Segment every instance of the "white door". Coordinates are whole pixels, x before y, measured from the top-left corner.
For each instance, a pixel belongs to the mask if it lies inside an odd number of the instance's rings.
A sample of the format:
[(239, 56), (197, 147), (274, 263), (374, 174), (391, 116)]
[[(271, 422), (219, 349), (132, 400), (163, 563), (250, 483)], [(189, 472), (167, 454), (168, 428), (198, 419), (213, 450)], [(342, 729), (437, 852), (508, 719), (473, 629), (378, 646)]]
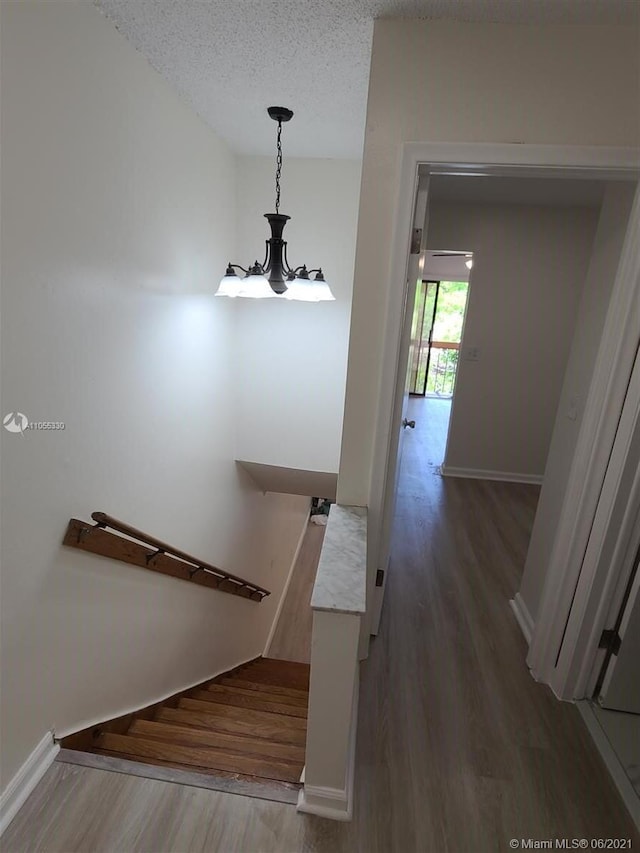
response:
[(631, 580), (628, 600), (622, 614), (622, 619), (617, 632), (620, 639), (619, 651), (611, 655), (602, 687), (600, 691), (599, 701), (602, 707), (630, 713), (640, 714), (640, 573), (636, 557), (635, 574)]
[(390, 551), (391, 536), (403, 441), (403, 434), (408, 425), (407, 416), (410, 382), (410, 360), (411, 331), (417, 282), (421, 277), (424, 264), (428, 218), (428, 199), (429, 175), (421, 173), (416, 198), (413, 220), (414, 239), (409, 258), (405, 283), (401, 339), (398, 354), (392, 417), (384, 478), (382, 511), (377, 553), (377, 566), (376, 581), (372, 599), (370, 631), (373, 635), (378, 633), (386, 582)]
[[(640, 715), (640, 463), (640, 350), (630, 380), (619, 426), (619, 433), (627, 433), (625, 459), (619, 479), (620, 502), (628, 513), (628, 522), (621, 521), (614, 509), (611, 520), (616, 537), (625, 544), (621, 550), (620, 569), (620, 591), (612, 603), (613, 613), (600, 644), (606, 650), (598, 697), (599, 702), (603, 707)], [(615, 461), (618, 439), (617, 435), (610, 465)], [(616, 566), (615, 551), (611, 568)]]

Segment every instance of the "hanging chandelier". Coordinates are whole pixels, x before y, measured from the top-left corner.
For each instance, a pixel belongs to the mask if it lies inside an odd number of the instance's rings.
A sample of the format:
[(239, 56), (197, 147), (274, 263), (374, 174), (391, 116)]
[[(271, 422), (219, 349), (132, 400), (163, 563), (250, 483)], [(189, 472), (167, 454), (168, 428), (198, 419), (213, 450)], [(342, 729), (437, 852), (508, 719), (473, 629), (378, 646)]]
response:
[[(256, 259), (254, 264), (246, 268), (238, 264), (229, 263), (215, 295), (220, 296), (252, 298), (270, 298), (279, 296), (289, 300), (314, 302), (335, 300), (320, 268), (308, 270), (306, 266), (290, 267), (287, 256), (287, 243), (282, 236), (284, 228), (290, 217), (280, 213), (280, 182), (282, 167), (282, 146), (281, 141), (282, 123), (290, 120), (294, 114), (290, 109), (282, 107), (268, 107), (268, 115), (278, 123), (275, 183), (275, 213), (263, 214), (268, 220), (272, 236), (266, 240), (266, 257), (261, 265)], [(244, 275), (238, 276), (237, 269)]]

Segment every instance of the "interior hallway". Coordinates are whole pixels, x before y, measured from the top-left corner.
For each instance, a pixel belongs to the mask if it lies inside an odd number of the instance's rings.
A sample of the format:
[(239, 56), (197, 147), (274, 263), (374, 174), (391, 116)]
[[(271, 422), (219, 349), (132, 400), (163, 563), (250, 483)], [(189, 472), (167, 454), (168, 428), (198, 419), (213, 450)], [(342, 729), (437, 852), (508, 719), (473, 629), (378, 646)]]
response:
[(538, 494), (537, 486), (443, 478), (437, 474), (444, 438), (436, 417), (426, 415), (430, 401), (411, 400), (410, 417), (417, 419), (416, 430), (406, 432), (391, 564), (380, 632), (362, 666), (353, 822), (343, 824), (297, 814), (292, 806), (55, 763), (3, 838), (3, 853), (97, 851), (112, 853), (175, 851), (373, 853), (420, 853), (448, 851), (507, 851), (510, 839), (595, 838), (631, 838), (636, 846), (640, 841), (574, 706), (557, 702), (546, 688), (532, 681), (525, 664), (526, 647), (508, 603), (518, 587)]

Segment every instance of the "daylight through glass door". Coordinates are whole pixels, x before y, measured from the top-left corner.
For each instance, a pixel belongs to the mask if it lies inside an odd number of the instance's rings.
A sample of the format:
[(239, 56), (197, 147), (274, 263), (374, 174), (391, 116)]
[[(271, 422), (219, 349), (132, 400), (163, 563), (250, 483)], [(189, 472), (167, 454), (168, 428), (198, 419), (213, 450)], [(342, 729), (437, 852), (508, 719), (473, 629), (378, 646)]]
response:
[(418, 283), (414, 307), (411, 341), (411, 370), (410, 395), (433, 396), (450, 398), (453, 394), (469, 283), (460, 282), (424, 280)]

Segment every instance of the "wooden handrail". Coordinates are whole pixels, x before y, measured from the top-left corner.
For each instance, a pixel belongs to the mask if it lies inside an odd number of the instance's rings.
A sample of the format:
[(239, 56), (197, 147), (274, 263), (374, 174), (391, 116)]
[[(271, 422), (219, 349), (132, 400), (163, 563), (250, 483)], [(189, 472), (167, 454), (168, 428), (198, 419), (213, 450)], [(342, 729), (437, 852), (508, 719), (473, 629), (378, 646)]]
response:
[[(152, 570), (257, 601), (261, 601), (271, 593), (262, 587), (201, 560), (102, 512), (93, 512), (90, 517), (97, 523), (93, 526), (76, 519), (70, 519), (63, 544), (109, 557)], [(110, 528), (131, 538), (127, 539), (109, 532), (104, 528)]]

